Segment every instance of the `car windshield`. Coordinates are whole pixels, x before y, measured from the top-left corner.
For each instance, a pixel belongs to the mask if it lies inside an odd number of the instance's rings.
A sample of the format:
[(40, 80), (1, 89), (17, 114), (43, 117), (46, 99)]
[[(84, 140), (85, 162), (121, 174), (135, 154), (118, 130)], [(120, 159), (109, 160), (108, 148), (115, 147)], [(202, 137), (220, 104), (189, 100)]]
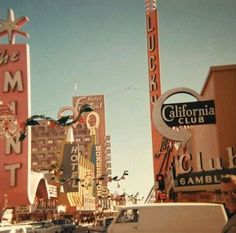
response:
[(96, 220), (94, 225), (97, 226), (103, 226), (103, 220)]
[(53, 223), (56, 224), (65, 224), (67, 222), (63, 219), (57, 219), (59, 220), (54, 220)]
[(121, 210), (121, 211), (116, 221), (118, 223), (133, 222), (138, 222), (139, 216), (139, 210), (137, 209), (124, 209), (126, 210)]
[(38, 222), (30, 224), (36, 228), (44, 228), (46, 224), (45, 222)]
[(105, 226), (109, 226), (113, 220), (113, 218), (109, 218), (105, 220)]

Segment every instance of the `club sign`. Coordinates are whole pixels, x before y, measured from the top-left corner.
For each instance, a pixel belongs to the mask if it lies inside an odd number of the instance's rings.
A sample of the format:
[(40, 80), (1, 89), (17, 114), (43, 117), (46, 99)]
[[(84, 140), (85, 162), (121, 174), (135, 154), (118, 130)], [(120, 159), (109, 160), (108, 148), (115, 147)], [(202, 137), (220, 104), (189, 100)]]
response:
[(162, 109), (161, 111), (162, 117), (166, 124), (170, 127), (178, 126), (191, 125), (211, 124), (215, 124), (216, 123), (215, 116), (215, 107), (213, 99), (208, 101), (201, 101), (184, 103), (164, 104), (162, 105)]
[[(202, 96), (193, 90), (188, 88), (176, 88), (168, 91), (162, 94), (155, 103), (152, 116), (154, 124), (158, 131), (165, 137), (172, 140), (182, 142), (183, 146), (191, 137), (190, 132), (180, 126), (194, 125), (211, 124), (215, 124), (216, 120), (215, 115), (215, 106), (213, 100), (203, 100)], [(175, 103), (167, 104), (163, 103), (170, 97), (176, 94), (180, 94), (181, 93), (188, 94), (196, 98), (199, 101), (193, 102)], [(173, 127), (180, 127), (178, 131), (171, 128)]]

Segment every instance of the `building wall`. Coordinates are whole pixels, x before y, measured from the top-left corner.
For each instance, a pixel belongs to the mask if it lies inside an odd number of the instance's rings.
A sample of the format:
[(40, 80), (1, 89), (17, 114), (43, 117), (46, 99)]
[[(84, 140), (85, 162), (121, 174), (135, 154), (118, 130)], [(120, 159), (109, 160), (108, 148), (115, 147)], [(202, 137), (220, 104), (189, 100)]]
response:
[(218, 70), (213, 72), (214, 77), (215, 75), (216, 83), (216, 98), (217, 104), (216, 108), (217, 114), (217, 125), (218, 143), (221, 157), (223, 161), (223, 164), (225, 167), (228, 166), (228, 161), (226, 148), (232, 146), (233, 146), (236, 151), (236, 108), (235, 110), (236, 102), (236, 66), (230, 66), (229, 69), (222, 67), (222, 70)]
[[(217, 142), (218, 141), (217, 136), (217, 124), (213, 124), (209, 125), (195, 126), (190, 130), (192, 134), (191, 143), (192, 150), (191, 152), (193, 155), (193, 164), (197, 164), (197, 157), (196, 155), (200, 152), (202, 153), (203, 157), (203, 162), (206, 168), (207, 166), (208, 168), (208, 162), (209, 158), (215, 157), (219, 156), (219, 150)], [(201, 94), (204, 98), (204, 100), (214, 100), (215, 98), (215, 79), (209, 76), (209, 79), (203, 93)], [(217, 106), (216, 102), (215, 103)], [(195, 169), (196, 171), (196, 166)]]
[[(32, 167), (31, 165), (33, 171), (50, 170), (53, 164), (56, 164), (60, 165), (62, 161), (63, 146), (65, 142), (66, 138), (66, 133), (67, 133), (65, 128), (61, 126), (56, 126), (52, 128), (48, 125), (48, 120), (41, 120), (38, 125), (32, 127), (32, 155), (31, 153), (32, 158), (31, 163), (32, 161)], [(84, 124), (79, 124), (76, 129), (74, 134), (76, 142), (79, 142), (80, 146), (80, 150), (82, 150), (82, 153), (85, 154), (87, 153), (86, 149), (89, 142), (90, 138), (87, 128)]]
[[(173, 155), (173, 158), (183, 157), (187, 154), (191, 154), (190, 159), (186, 156), (186, 161), (182, 160), (184, 169), (189, 172), (184, 172), (177, 174), (173, 187), (178, 201), (194, 201), (199, 202), (203, 201), (208, 202), (222, 202), (221, 197), (219, 193), (221, 176), (227, 173), (232, 173), (236, 174), (236, 157), (235, 153), (236, 149), (236, 108), (235, 110), (236, 102), (236, 65), (228, 65), (226, 66), (221, 66), (211, 67), (201, 93), (205, 100), (214, 100), (215, 104), (215, 110), (216, 122), (215, 124), (191, 126), (189, 129), (192, 135), (191, 139), (183, 150), (183, 148)], [(184, 182), (180, 186), (180, 178)], [(200, 161), (199, 154), (201, 153), (202, 161)], [(231, 159), (229, 159), (229, 150), (231, 153)], [(192, 170), (188, 170), (191, 166)], [(178, 181), (178, 185), (176, 185), (176, 181)], [(175, 169), (179, 172), (181, 170)], [(230, 146), (232, 149), (228, 149)]]
[(235, 66), (229, 65), (231, 66), (220, 66), (211, 68), (205, 85), (202, 91), (201, 95), (207, 100), (214, 99), (215, 103), (216, 119), (216, 124), (212, 125), (208, 125), (196, 126), (193, 129), (193, 136), (191, 141), (193, 150), (192, 153), (195, 154), (199, 152), (202, 152), (204, 158), (204, 162), (207, 166), (209, 158), (215, 158), (220, 157), (223, 163), (223, 167), (228, 167), (228, 154), (226, 148), (229, 147), (234, 147), (236, 150), (236, 110), (234, 106), (236, 106), (236, 64)]

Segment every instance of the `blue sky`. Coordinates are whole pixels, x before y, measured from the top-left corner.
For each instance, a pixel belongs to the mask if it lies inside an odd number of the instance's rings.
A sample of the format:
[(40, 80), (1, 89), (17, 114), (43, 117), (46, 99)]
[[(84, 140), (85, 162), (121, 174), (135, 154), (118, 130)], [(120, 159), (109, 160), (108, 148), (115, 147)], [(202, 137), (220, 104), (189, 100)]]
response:
[[(10, 8), (14, 10), (16, 18), (23, 16), (28, 16), (30, 21), (21, 28), (30, 34), (30, 39), (26, 39), (19, 36), (15, 39), (17, 43), (28, 43), (30, 47), (30, 55), (32, 102), (32, 114), (43, 114), (55, 118), (58, 111), (61, 107), (71, 105), (74, 92), (74, 79), (78, 86), (77, 95), (105, 94), (107, 134), (111, 136), (112, 163), (113, 175), (121, 175), (124, 170), (129, 170), (129, 175), (126, 180), (120, 183), (120, 188), (115, 187), (111, 189), (120, 193), (124, 191), (131, 195), (140, 192), (140, 196), (146, 196), (153, 184), (153, 174), (149, 102), (145, 10), (145, 0), (0, 0), (0, 19), (6, 19), (7, 9)], [(209, 70), (210, 66), (236, 63), (236, 13), (236, 0), (158, 0), (159, 20), (159, 33), (161, 76), (162, 92), (177, 87), (189, 87), (200, 93)], [(0, 42), (5, 42), (2, 38)]]

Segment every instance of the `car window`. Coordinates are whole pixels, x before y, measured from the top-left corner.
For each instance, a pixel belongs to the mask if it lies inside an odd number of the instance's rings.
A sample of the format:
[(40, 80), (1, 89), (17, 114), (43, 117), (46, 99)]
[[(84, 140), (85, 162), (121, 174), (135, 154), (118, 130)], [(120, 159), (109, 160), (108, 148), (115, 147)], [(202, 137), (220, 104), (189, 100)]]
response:
[(46, 228), (48, 228), (52, 226), (53, 225), (49, 222), (46, 222), (44, 226)]
[(15, 233), (24, 233), (24, 229), (22, 228), (16, 228), (15, 231)]
[(105, 226), (109, 226), (113, 220), (113, 218), (107, 218), (109, 219), (105, 219)]
[(66, 223), (65, 220), (54, 220), (53, 223), (55, 224), (62, 225), (60, 224), (65, 224)]
[(43, 228), (47, 227), (47, 223), (45, 222), (36, 222), (38, 223), (33, 223), (32, 226), (34, 226), (36, 228)]
[(96, 226), (103, 226), (103, 220), (96, 220), (95, 225)]
[(123, 223), (134, 222), (138, 222), (139, 218), (139, 210), (137, 209), (124, 209), (126, 210), (122, 210), (119, 215), (116, 221), (116, 223)]

